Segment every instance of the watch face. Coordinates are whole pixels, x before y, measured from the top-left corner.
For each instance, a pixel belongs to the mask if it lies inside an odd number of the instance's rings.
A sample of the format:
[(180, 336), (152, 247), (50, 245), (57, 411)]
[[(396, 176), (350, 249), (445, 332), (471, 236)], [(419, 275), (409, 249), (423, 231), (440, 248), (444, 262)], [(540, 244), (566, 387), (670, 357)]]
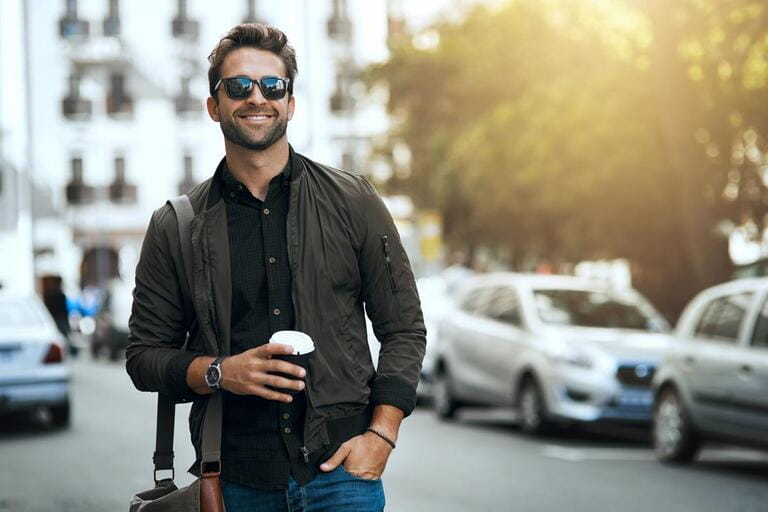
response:
[(205, 376), (205, 380), (209, 387), (217, 387), (220, 382), (220, 371), (218, 366), (214, 366), (212, 365), (207, 368)]

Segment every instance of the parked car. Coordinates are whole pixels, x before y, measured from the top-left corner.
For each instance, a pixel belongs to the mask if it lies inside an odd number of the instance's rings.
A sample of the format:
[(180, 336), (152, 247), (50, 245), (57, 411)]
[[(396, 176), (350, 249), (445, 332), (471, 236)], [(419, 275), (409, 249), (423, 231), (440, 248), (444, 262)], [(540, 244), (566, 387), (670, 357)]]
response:
[(653, 441), (656, 455), (662, 462), (687, 463), (694, 460), (703, 442), (710, 440), (721, 440), (743, 445), (768, 448), (768, 278), (754, 278), (734, 281), (710, 288), (697, 295), (685, 309), (676, 327), (675, 341), (663, 360), (653, 381), (654, 397)]
[(459, 295), (456, 309), (440, 324), (440, 350), (437, 361), (433, 391), (436, 413), (443, 418), (452, 418), (459, 407), (467, 405), (511, 406), (518, 410), (522, 430), (532, 434), (544, 432), (560, 423), (585, 422), (608, 419), (650, 422), (652, 397), (650, 382), (661, 355), (668, 343), (668, 324), (649, 302), (631, 288), (615, 289), (605, 282), (566, 276), (495, 273), (469, 278)]
[(109, 359), (115, 361), (119, 359), (123, 350), (127, 347), (129, 330), (128, 324), (132, 306), (132, 294), (133, 286), (131, 282), (115, 278), (111, 281), (102, 294), (100, 307), (95, 317), (95, 327), (91, 342), (91, 354), (95, 359), (105, 350)]
[(0, 413), (46, 408), (50, 415), (53, 426), (67, 426), (70, 420), (70, 372), (65, 362), (64, 339), (50, 314), (38, 298), (0, 294)]

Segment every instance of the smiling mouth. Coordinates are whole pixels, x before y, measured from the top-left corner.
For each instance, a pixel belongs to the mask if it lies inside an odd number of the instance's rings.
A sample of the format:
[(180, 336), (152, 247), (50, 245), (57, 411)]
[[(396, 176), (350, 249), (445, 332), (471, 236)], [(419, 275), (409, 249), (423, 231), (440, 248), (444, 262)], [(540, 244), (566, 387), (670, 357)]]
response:
[(253, 113), (255, 114), (251, 114), (239, 115), (238, 117), (247, 121), (254, 122), (268, 121), (274, 117), (273, 115), (269, 114), (261, 113), (257, 113), (259, 114)]

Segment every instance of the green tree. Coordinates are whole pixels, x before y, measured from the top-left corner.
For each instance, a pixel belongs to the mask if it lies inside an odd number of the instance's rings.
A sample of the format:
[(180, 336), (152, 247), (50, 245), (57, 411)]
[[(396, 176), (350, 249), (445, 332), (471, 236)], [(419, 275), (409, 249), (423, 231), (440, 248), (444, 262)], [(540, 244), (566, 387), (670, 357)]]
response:
[(628, 257), (635, 266), (637, 283), (673, 318), (696, 290), (727, 278), (730, 270), (725, 236), (716, 228), (724, 218), (737, 225), (753, 219), (761, 230), (768, 203), (763, 174), (767, 172), (760, 134), (767, 132), (766, 104), (768, 24), (765, 11), (757, 1), (657, 0), (598, 2), (591, 0), (518, 0), (494, 9), (482, 6), (472, 10), (461, 24), (441, 23), (434, 28), (440, 44), (419, 50), (408, 40), (393, 48), (390, 62), (369, 71), (371, 83), (385, 82), (390, 90), (389, 109), (399, 122), (393, 137), (406, 141), (412, 152), (412, 175), (400, 184), (420, 205), (439, 208), (444, 213), (448, 245), (455, 248), (491, 247), (507, 257), (512, 267), (522, 269), (538, 260), (569, 261), (600, 257)]

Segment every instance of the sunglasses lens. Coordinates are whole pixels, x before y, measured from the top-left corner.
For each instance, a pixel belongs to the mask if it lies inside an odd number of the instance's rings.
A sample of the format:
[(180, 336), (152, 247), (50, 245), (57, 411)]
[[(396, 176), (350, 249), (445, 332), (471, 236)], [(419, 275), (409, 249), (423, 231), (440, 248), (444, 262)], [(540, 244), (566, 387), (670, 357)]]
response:
[(231, 99), (238, 100), (247, 98), (250, 94), (254, 84), (254, 82), (247, 78), (233, 78), (224, 80), (224, 84), (228, 95)]
[(285, 80), (274, 77), (268, 77), (260, 80), (261, 92), (266, 99), (273, 100), (280, 99), (284, 97), (287, 89)]

